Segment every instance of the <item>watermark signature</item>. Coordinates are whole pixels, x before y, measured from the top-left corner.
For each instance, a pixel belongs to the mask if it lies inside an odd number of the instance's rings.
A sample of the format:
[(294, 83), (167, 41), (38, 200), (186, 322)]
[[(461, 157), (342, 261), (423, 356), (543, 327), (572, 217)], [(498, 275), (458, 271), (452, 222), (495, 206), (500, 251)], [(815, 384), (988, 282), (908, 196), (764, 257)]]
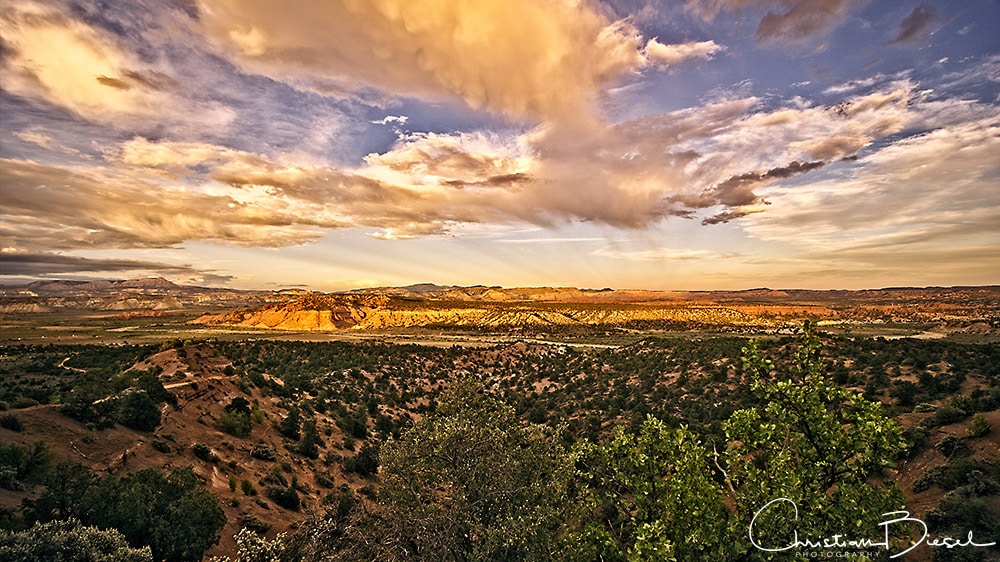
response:
[[(928, 539), (928, 527), (920, 518), (911, 517), (909, 511), (896, 511), (882, 514), (883, 520), (878, 526), (883, 527), (884, 539), (851, 538), (841, 534), (836, 534), (824, 537), (800, 539), (798, 531), (794, 529), (791, 541), (787, 544), (777, 546), (771, 545), (763, 546), (768, 543), (756, 534), (755, 525), (757, 518), (764, 512), (780, 504), (791, 504), (794, 509), (795, 520), (798, 520), (798, 505), (790, 498), (777, 498), (767, 503), (756, 512), (750, 524), (748, 532), (751, 543), (757, 549), (768, 552), (780, 552), (798, 549), (846, 549), (883, 549), (890, 554), (889, 558), (893, 559), (904, 555), (923, 544), (933, 547), (942, 547), (950, 549), (958, 547), (988, 547), (996, 545), (996, 542), (978, 543), (974, 541), (972, 530), (964, 540), (951, 537), (941, 537)], [(922, 534), (904, 550), (894, 553), (890, 544), (891, 528), (896, 524), (915, 525), (922, 529)]]

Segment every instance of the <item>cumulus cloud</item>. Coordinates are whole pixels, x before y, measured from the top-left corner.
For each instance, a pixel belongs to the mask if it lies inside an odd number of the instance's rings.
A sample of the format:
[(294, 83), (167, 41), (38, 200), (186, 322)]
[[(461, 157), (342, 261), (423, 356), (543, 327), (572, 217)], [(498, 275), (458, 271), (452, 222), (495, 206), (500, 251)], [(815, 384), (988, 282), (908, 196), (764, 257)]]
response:
[(927, 2), (923, 2), (914, 8), (899, 24), (894, 39), (889, 43), (894, 44), (914, 42), (920, 39), (933, 23), (937, 22), (937, 16), (935, 7)]
[(725, 49), (713, 41), (689, 42), (678, 44), (664, 45), (654, 38), (647, 41), (644, 52), (650, 63), (660, 67), (668, 67), (694, 60), (704, 60), (709, 59), (718, 52)]
[(4, 54), (2, 64), (5, 91), (26, 99), (55, 105), (91, 121), (141, 129), (149, 126), (151, 120), (161, 123), (170, 121), (205, 126), (223, 126), (232, 119), (232, 113), (218, 104), (193, 102), (171, 94), (178, 87), (173, 78), (148, 64), (119, 43), (116, 37), (80, 20), (57, 4), (23, 0), (16, 0), (0, 11), (0, 33), (3, 37)]
[(367, 2), (331, 2), (316, 0), (298, 3), (296, 9), (276, 10), (268, 0), (199, 0), (199, 18), (206, 34), (228, 55), (249, 71), (320, 90), (350, 92), (366, 86), (397, 94), (462, 99), (470, 106), (520, 117), (559, 118), (584, 113), (598, 87), (642, 67), (641, 37), (629, 23), (610, 21), (587, 3), (560, 1), (538, 3), (530, 0), (490, 0), (442, 3), (431, 0), (378, 0)]
[[(769, 10), (759, 21), (755, 37), (760, 43), (794, 43), (812, 40), (822, 37), (844, 22), (850, 13), (867, 2), (866, 0), (689, 0), (686, 5), (688, 9), (706, 20), (710, 21), (723, 11), (733, 12), (753, 8), (765, 8)], [(778, 11), (770, 11), (774, 7), (778, 7)]]
[(465, 225), (553, 225), (584, 221), (624, 228), (646, 228), (672, 216), (699, 219), (710, 225), (761, 213), (769, 200), (763, 190), (854, 156), (878, 140), (917, 125), (930, 128), (970, 121), (976, 113), (955, 103), (946, 110), (913, 94), (914, 85), (900, 83), (889, 89), (849, 97), (834, 106), (794, 104), (765, 111), (757, 98), (722, 99), (699, 107), (609, 125), (596, 123), (568, 128), (549, 123), (529, 130), (494, 133), (416, 133), (401, 136), (389, 150), (371, 154), (356, 166), (333, 166), (288, 154), (272, 156), (205, 143), (149, 140), (140, 136), (104, 151), (102, 163), (55, 166), (14, 159), (3, 160), (1, 173), (5, 190), (2, 235), (35, 252), (87, 248), (171, 247), (193, 240), (275, 247), (310, 242), (337, 228), (365, 228), (379, 238), (398, 239), (449, 233)]

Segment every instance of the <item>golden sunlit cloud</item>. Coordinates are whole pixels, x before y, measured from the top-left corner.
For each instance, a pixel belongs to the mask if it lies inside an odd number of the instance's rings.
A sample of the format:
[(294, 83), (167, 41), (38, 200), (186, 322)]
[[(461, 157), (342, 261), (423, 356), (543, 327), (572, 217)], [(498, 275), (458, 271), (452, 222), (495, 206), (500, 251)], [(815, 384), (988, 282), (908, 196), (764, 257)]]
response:
[(174, 86), (170, 77), (142, 62), (128, 50), (120, 48), (112, 38), (61, 10), (58, 5), (28, 0), (14, 0), (0, 11), (0, 33), (3, 37), (5, 50), (2, 69), (4, 74), (3, 88), (16, 95), (29, 99), (41, 100), (65, 109), (91, 121), (116, 124), (126, 127), (135, 126), (154, 117), (160, 120), (168, 119), (210, 127), (223, 126), (232, 119), (232, 112), (214, 104), (193, 104), (171, 95), (170, 91)]
[(284, 81), (297, 82), (318, 90), (351, 91), (365, 85), (405, 95), (463, 99), (469, 106), (520, 117), (554, 119), (583, 117), (598, 88), (643, 67), (642, 38), (628, 23), (610, 21), (587, 3), (566, 1), (538, 2), (531, 0), (481, 0), (474, 2), (443, 2), (436, 0), (377, 0), (361, 2), (299, 1), (294, 9), (278, 10), (267, 0), (200, 0), (199, 5), (203, 28), (227, 53), (251, 71)]
[[(336, 167), (283, 156), (277, 158), (205, 143), (158, 141), (137, 137), (105, 152), (106, 165), (61, 167), (11, 160), (3, 162), (6, 226), (10, 234), (26, 242), (28, 228), (56, 230), (61, 223), (67, 230), (62, 242), (46, 244), (47, 236), (34, 237), (30, 247), (44, 250), (69, 245), (99, 247), (166, 247), (192, 240), (213, 240), (244, 245), (284, 246), (314, 241), (327, 230), (349, 227), (375, 229), (373, 237), (401, 239), (446, 233), (462, 224), (547, 226), (588, 221), (623, 228), (647, 228), (671, 216), (701, 218), (706, 225), (726, 222), (762, 211), (776, 218), (752, 222), (759, 234), (769, 224), (782, 224), (784, 207), (770, 206), (767, 186), (821, 169), (910, 124), (937, 120), (944, 124), (950, 112), (958, 112), (975, 132), (983, 121), (968, 121), (968, 104), (915, 103), (907, 88), (851, 97), (837, 105), (759, 110), (757, 99), (722, 100), (706, 106), (593, 129), (570, 140), (561, 136), (562, 129), (541, 127), (523, 134), (405, 134), (388, 152), (371, 154), (356, 167)], [(876, 155), (860, 160), (860, 171), (873, 171)], [(800, 190), (782, 200), (822, 193), (822, 188)], [(896, 151), (914, 151), (923, 145), (900, 143)], [(985, 179), (969, 180), (980, 189)], [(988, 147), (988, 135), (976, 141)]]

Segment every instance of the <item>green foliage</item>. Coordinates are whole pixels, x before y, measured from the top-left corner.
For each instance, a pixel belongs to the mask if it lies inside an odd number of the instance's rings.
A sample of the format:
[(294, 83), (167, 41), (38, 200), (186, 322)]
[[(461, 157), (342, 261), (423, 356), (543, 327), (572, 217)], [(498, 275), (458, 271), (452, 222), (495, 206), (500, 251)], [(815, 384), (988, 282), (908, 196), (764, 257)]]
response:
[(991, 431), (991, 424), (982, 413), (977, 413), (972, 416), (968, 429), (967, 427), (967, 435), (971, 438), (977, 438), (985, 435)]
[(125, 426), (136, 430), (148, 432), (155, 430), (161, 420), (161, 412), (157, 403), (144, 391), (127, 392), (120, 400), (119, 399), (115, 420)]
[(245, 495), (249, 496), (253, 496), (257, 495), (257, 492), (251, 481), (246, 479), (242, 479), (239, 483), (241, 491)]
[(220, 460), (219, 456), (207, 445), (202, 443), (194, 443), (192, 446), (192, 451), (196, 457), (207, 462), (216, 463)]
[(303, 435), (302, 439), (296, 448), (296, 452), (303, 456), (314, 459), (318, 458), (319, 454), (319, 446), (323, 444), (322, 440), (316, 428), (316, 420), (312, 418), (305, 420), (303, 427)]
[(971, 448), (966, 440), (956, 436), (951, 435), (947, 435), (934, 447), (945, 457), (950, 459), (967, 456), (971, 453)]
[(0, 445), (0, 488), (11, 490), (22, 490), (24, 483), (33, 484), (41, 482), (46, 476), (54, 454), (48, 447), (44, 441), (37, 441), (30, 445), (23, 445), (16, 443), (5, 445)]
[(258, 534), (262, 535), (268, 531), (271, 527), (271, 525), (252, 514), (248, 514), (240, 517), (240, 528), (249, 530)]
[(785, 377), (772, 375), (773, 363), (761, 358), (753, 344), (745, 350), (745, 371), (750, 377), (752, 390), (760, 400), (760, 407), (735, 411), (724, 426), (731, 445), (726, 454), (728, 477), (736, 492), (737, 517), (747, 527), (757, 510), (776, 498), (789, 498), (797, 504), (801, 514), (797, 522), (786, 516), (758, 520), (755, 528), (760, 535), (785, 539), (793, 525), (802, 536), (831, 536), (836, 533), (861, 536), (877, 528), (881, 514), (898, 509), (902, 503), (902, 491), (894, 484), (872, 484), (870, 479), (896, 460), (906, 447), (901, 428), (887, 417), (882, 406), (834, 384), (825, 377), (819, 358), (819, 342), (808, 322), (791, 374)]
[(215, 427), (223, 432), (239, 438), (245, 438), (249, 436), (252, 428), (250, 415), (249, 411), (245, 412), (236, 412), (227, 410), (222, 413), (215, 423)]
[(46, 560), (66, 562), (153, 562), (153, 556), (149, 547), (132, 548), (121, 533), (114, 529), (103, 530), (93, 526), (85, 526), (77, 519), (69, 519), (36, 525), (27, 530), (15, 533), (0, 531), (0, 560), (12, 562), (36, 562)]
[(289, 413), (280, 423), (278, 427), (279, 432), (286, 437), (293, 440), (298, 440), (300, 437), (300, 429), (301, 425), (300, 410), (296, 405), (289, 408)]
[(266, 461), (274, 461), (277, 457), (275, 449), (263, 441), (259, 441), (251, 450), (251, 457)]
[(269, 487), (267, 490), (267, 496), (278, 505), (287, 509), (294, 511), (298, 511), (300, 507), (301, 503), (299, 496), (294, 487), (288, 486), (287, 488), (277, 487)]
[(370, 441), (366, 441), (361, 448), (356, 456), (355, 471), (362, 476), (369, 476), (375, 474), (379, 466), (379, 457), (380, 449), (376, 442)]
[(23, 430), (22, 424), (16, 415), (12, 413), (7, 413), (0, 416), (0, 428), (8, 429), (12, 431), (19, 432)]
[(121, 531), (131, 544), (144, 544), (150, 546), (155, 559), (176, 562), (196, 561), (201, 559), (207, 549), (217, 543), (221, 529), (226, 521), (225, 515), (218, 503), (204, 488), (190, 468), (174, 469), (168, 477), (153, 469), (144, 469), (118, 479), (112, 476), (105, 477), (88, 487), (80, 503), (81, 521), (104, 528), (115, 528)]
[(46, 488), (35, 502), (29, 515), (31, 519), (42, 522), (70, 517), (82, 517), (81, 506), (86, 491), (96, 481), (89, 469), (77, 463), (62, 462), (57, 464), (45, 480)]
[(723, 489), (714, 479), (708, 464), (709, 455), (697, 438), (686, 428), (672, 430), (655, 418), (649, 417), (642, 424), (638, 434), (629, 433), (619, 428), (611, 442), (603, 446), (582, 442), (578, 447), (577, 467), (586, 490), (587, 502), (591, 515), (582, 527), (567, 538), (576, 559), (607, 560), (720, 560), (728, 557), (730, 544), (737, 541), (729, 539)]
[(557, 533), (566, 516), (571, 462), (556, 435), (540, 426), (524, 427), (517, 419), (512, 408), (479, 393), (470, 381), (456, 383), (442, 400), (437, 411), (421, 419), (398, 440), (389, 440), (381, 450), (383, 484), (378, 493), (377, 518), (372, 522), (380, 551), (369, 553), (370, 557), (390, 559), (543, 560), (551, 557), (557, 546)]

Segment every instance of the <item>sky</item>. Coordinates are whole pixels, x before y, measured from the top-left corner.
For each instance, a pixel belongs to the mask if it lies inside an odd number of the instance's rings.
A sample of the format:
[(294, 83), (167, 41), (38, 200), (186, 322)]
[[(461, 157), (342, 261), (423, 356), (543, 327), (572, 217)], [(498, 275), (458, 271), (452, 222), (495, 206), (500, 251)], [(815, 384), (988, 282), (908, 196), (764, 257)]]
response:
[(4, 0), (0, 11), (0, 283), (15, 284), (41, 279), (162, 277), (188, 284), (254, 289), (300, 287), (323, 291), (429, 282), (447, 285), (557, 286), (691, 290), (771, 288), (849, 289), (1000, 284), (1000, 3), (995, 0), (934, 1), (858, 0), (287, 0)]

